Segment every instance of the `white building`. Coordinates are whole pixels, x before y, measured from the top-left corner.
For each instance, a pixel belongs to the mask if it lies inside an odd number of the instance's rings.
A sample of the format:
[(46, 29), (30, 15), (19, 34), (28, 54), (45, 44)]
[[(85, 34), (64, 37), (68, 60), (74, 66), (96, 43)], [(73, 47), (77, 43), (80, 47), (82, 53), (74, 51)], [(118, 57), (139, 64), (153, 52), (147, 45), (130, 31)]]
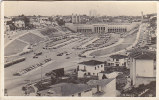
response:
[(127, 59), (128, 57), (124, 55), (116, 54), (117, 55), (112, 55), (111, 54), (110, 59), (107, 60), (107, 65), (110, 66), (122, 66), (126, 67), (127, 63)]
[(72, 22), (73, 24), (77, 24), (81, 23), (81, 16), (76, 14), (74, 14), (76, 15), (72, 14)]
[(148, 51), (135, 51), (137, 52), (130, 53), (130, 60), (129, 64), (130, 68), (130, 77), (132, 82), (130, 83), (133, 85), (138, 86), (140, 84), (147, 84), (152, 81), (156, 80), (156, 53), (151, 51), (152, 52)]
[(15, 19), (14, 24), (17, 28), (24, 28), (25, 26), (25, 22), (22, 20), (16, 20)]
[(103, 23), (97, 24), (82, 24), (66, 23), (65, 26), (76, 32), (87, 33), (118, 33), (125, 32), (129, 31), (137, 25), (140, 23), (135, 22), (133, 23), (107, 23), (101, 24)]
[(92, 60), (88, 61), (86, 61), (79, 63), (79, 64), (77, 68), (78, 73), (78, 77), (83, 77), (89, 75), (99, 76), (98, 75), (99, 73), (103, 71), (104, 71), (104, 63), (100, 61)]

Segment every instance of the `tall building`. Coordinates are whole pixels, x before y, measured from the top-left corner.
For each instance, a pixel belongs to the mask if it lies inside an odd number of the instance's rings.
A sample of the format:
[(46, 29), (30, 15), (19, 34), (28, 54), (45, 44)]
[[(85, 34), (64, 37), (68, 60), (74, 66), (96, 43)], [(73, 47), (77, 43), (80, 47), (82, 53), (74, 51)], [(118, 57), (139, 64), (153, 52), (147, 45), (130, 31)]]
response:
[(143, 21), (144, 14), (143, 16), (143, 12), (141, 12), (142, 19)]
[(81, 23), (81, 19), (80, 15), (74, 14), (76, 15), (72, 14), (72, 23), (75, 23), (73, 24), (77, 23), (76, 24)]
[(89, 16), (96, 17), (97, 15), (97, 11), (95, 10), (90, 10), (89, 12)]

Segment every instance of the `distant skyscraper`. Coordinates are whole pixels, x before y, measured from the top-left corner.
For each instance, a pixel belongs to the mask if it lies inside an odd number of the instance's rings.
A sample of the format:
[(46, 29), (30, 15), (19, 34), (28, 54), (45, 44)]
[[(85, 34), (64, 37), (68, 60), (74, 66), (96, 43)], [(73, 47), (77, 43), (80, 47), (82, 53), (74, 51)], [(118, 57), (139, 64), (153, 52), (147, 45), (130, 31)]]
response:
[(81, 19), (80, 15), (74, 14), (76, 15), (72, 14), (72, 23), (81, 23)]
[(95, 10), (90, 10), (89, 12), (89, 16), (91, 16), (96, 17), (97, 15), (97, 11)]
[(141, 12), (142, 20), (144, 16), (143, 13), (144, 12)]

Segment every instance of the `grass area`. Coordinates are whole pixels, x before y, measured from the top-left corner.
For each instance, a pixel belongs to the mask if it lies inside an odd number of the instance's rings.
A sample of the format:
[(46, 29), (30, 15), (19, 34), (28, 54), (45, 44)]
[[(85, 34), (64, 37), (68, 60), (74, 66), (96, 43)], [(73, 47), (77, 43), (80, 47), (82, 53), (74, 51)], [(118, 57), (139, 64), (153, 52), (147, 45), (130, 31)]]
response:
[(5, 50), (4, 55), (7, 56), (8, 56), (16, 54), (22, 52), (24, 47), (28, 45), (27, 44), (23, 42), (18, 40), (15, 40), (6, 47), (5, 48), (4, 52)]
[(29, 43), (30, 44), (31, 44), (40, 43), (38, 42), (45, 40), (43, 38), (39, 36), (32, 33), (27, 33), (29, 34), (26, 34), (19, 38), (20, 39)]
[(49, 27), (49, 28), (44, 29), (40, 31), (41, 34), (45, 36), (49, 36), (53, 34), (54, 32), (58, 32), (56, 31), (58, 30), (53, 27)]

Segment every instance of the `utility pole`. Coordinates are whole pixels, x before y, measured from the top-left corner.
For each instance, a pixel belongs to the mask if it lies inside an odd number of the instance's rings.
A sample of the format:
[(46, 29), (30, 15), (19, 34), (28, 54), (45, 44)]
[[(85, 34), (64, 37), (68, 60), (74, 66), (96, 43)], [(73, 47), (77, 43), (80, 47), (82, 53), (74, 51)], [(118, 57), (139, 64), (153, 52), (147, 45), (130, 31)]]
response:
[(42, 81), (42, 64), (41, 66), (41, 83)]

